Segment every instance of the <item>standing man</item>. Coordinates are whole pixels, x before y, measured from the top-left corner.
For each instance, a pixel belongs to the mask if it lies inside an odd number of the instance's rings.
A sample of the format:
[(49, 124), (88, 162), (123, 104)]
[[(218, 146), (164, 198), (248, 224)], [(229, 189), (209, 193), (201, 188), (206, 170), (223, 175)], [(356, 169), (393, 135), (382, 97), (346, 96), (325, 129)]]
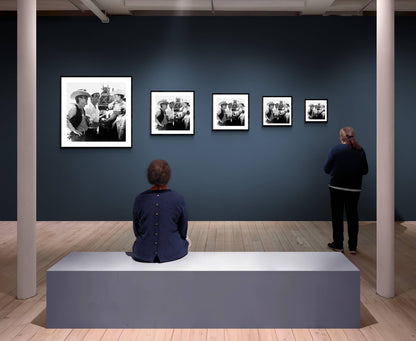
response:
[(171, 101), (168, 105), (166, 109), (166, 130), (172, 130), (174, 127), (174, 119), (175, 115), (174, 108), (175, 102), (173, 101)]
[(225, 125), (232, 125), (233, 108), (233, 103), (231, 102), (229, 103), (228, 104), (226, 110), (226, 118)]
[(225, 101), (221, 101), (219, 104), (219, 111), (218, 109), (216, 116), (217, 114), (217, 121), (218, 125), (222, 126), (225, 125), (226, 117), (227, 119), (226, 114), (227, 102)]
[(85, 113), (84, 107), (86, 106), (88, 99), (91, 95), (84, 89), (78, 89), (71, 94), (70, 98), (76, 102), (71, 105), (67, 117), (68, 139), (72, 141), (85, 141), (86, 139), (85, 133), (88, 129), (88, 124)]
[(314, 118), (319, 119), (324, 119), (325, 117), (325, 106), (320, 104), (319, 102), (316, 108), (316, 117)]
[(117, 89), (114, 93), (112, 102), (108, 104), (108, 109), (112, 110), (110, 115), (107, 119), (102, 121), (102, 127), (105, 132), (101, 137), (105, 139), (105, 140), (114, 141), (120, 140), (120, 136), (124, 135), (123, 129), (125, 129), (125, 118), (126, 110), (125, 95), (125, 91), (121, 89)]
[(84, 107), (87, 120), (89, 124), (89, 128), (86, 133), (86, 141), (95, 141), (98, 139), (99, 129), (99, 121), (100, 111), (98, 107), (98, 103), (100, 98), (100, 91), (91, 91), (91, 95), (89, 103)]
[(175, 108), (174, 121), (174, 130), (183, 130), (185, 129), (185, 125), (183, 120), (184, 116), (184, 110), (183, 112), (184, 107), (184, 103), (182, 102), (181, 101), (181, 106), (178, 111)]
[(311, 104), (309, 106), (308, 114), (308, 118), (311, 119), (316, 119), (316, 112), (315, 105)]
[(113, 114), (117, 115), (112, 125), (112, 130), (116, 132), (117, 140), (121, 141), (125, 141), (126, 118), (126, 111), (125, 94), (125, 90), (118, 89), (114, 94), (115, 99), (114, 102), (109, 104), (109, 108), (113, 107)]
[(268, 108), (265, 113), (267, 123), (271, 123), (273, 118), (273, 114), (274, 104), (275, 106), (274, 102), (268, 102), (267, 104)]
[(155, 116), (156, 128), (159, 130), (165, 130), (166, 128), (167, 121), (166, 112), (168, 104), (168, 101), (165, 99), (163, 99), (158, 102), (159, 108), (156, 113)]
[(245, 122), (245, 106), (243, 102), (239, 103), (238, 114), (238, 121), (236, 125), (239, 125), (244, 126)]
[(189, 106), (190, 106), (189, 102), (183, 102), (183, 107), (182, 111), (184, 116), (183, 117), (182, 122), (183, 120), (183, 129), (185, 130), (189, 130), (190, 128), (190, 119), (191, 119), (190, 115), (190, 111)]
[(279, 101), (279, 103), (276, 103), (276, 123), (288, 123), (288, 118), (286, 114), (289, 112), (289, 106), (287, 103), (283, 103), (283, 101)]

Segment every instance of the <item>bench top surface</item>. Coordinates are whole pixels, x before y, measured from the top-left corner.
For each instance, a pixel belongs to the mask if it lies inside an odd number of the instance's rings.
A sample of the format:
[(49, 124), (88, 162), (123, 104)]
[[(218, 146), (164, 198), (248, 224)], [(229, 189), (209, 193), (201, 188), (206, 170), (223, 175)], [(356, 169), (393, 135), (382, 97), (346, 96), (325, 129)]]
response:
[(134, 261), (131, 257), (124, 252), (73, 252), (48, 269), (48, 272), (57, 271), (355, 271), (359, 271), (342, 253), (332, 252), (190, 252), (187, 256), (175, 261), (163, 263), (147, 263)]

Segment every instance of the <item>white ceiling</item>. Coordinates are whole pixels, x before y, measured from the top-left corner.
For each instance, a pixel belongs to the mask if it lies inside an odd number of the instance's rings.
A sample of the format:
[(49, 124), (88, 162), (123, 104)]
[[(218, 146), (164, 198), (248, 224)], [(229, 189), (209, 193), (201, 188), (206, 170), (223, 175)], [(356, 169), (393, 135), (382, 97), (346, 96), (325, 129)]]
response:
[[(131, 15), (138, 11), (174, 11), (178, 14), (186, 14), (186, 11), (205, 11), (209, 13), (214, 9), (214, 13), (221, 14), (221, 11), (244, 12), (272, 12), (293, 13), (303, 15), (326, 15), (330, 14), (347, 15), (361, 15), (367, 11), (376, 11), (376, 0), (94, 0), (97, 5), (108, 15)], [(89, 10), (82, 4), (81, 0), (37, 0), (37, 9), (40, 11), (73, 11), (73, 14), (84, 14)], [(396, 11), (416, 12), (416, 0), (395, 0)], [(0, 11), (16, 11), (17, 5), (17, 0), (0, 0)]]

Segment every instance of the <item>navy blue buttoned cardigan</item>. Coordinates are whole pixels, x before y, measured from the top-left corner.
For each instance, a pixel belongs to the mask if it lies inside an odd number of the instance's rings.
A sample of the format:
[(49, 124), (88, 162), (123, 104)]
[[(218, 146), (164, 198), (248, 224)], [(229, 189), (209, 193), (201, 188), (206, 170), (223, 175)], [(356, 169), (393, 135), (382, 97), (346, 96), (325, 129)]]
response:
[(133, 245), (133, 250), (134, 258), (140, 261), (151, 262), (157, 261), (164, 262), (175, 260), (180, 258), (186, 255), (188, 251), (188, 243), (186, 239), (187, 233), (188, 221), (186, 208), (183, 196), (173, 190), (167, 189), (162, 190), (148, 190), (138, 195), (135, 200), (133, 211), (133, 228), (136, 239)]

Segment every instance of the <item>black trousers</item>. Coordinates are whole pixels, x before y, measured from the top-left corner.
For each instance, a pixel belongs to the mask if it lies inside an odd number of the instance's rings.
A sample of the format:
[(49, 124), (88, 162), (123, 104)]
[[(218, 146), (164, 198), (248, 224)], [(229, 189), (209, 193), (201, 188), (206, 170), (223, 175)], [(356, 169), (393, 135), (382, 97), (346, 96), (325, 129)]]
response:
[(344, 210), (345, 207), (348, 226), (348, 234), (349, 238), (348, 243), (349, 250), (356, 250), (357, 244), (359, 226), (358, 209), (358, 203), (360, 195), (360, 192), (356, 192), (340, 190), (335, 189), (330, 187), (331, 206), (332, 216), (333, 240), (336, 247), (341, 249), (343, 248), (344, 234), (343, 236), (344, 228), (343, 224)]

